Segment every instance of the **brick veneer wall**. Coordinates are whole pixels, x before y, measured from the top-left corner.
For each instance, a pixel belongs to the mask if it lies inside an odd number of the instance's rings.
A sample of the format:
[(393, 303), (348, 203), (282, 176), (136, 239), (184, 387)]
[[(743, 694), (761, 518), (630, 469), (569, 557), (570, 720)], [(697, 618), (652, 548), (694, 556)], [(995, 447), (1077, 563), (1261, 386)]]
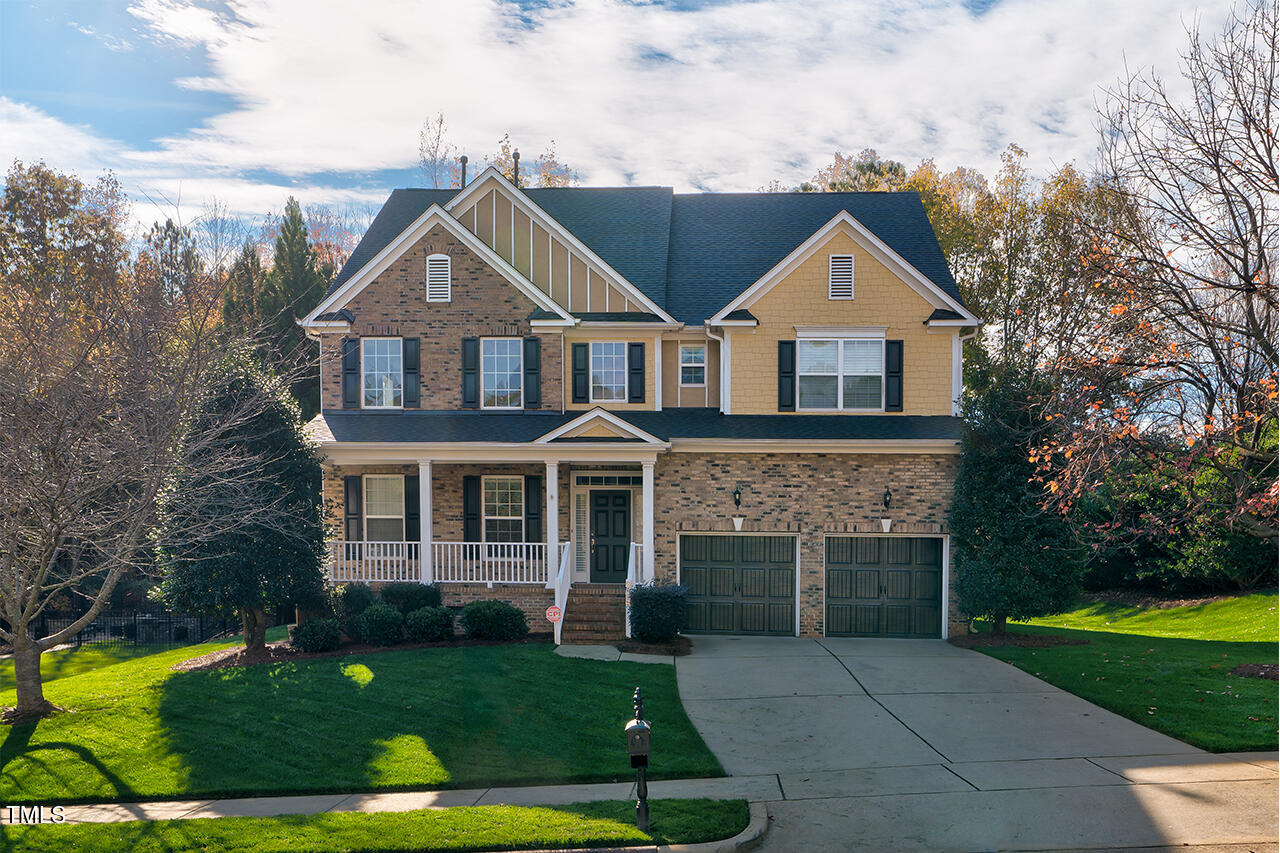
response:
[(525, 613), (531, 632), (536, 633), (548, 633), (552, 631), (552, 624), (546, 620), (545, 613), (547, 607), (554, 603), (554, 591), (538, 585), (518, 584), (496, 584), (491, 588), (484, 584), (445, 583), (440, 585), (444, 607), (459, 607), (476, 600), (500, 600), (514, 605)]
[[(356, 316), (349, 333), (354, 336), (419, 336), (422, 409), (459, 409), (461, 405), (461, 339), (470, 336), (529, 336), (528, 316), (537, 306), (443, 228), (436, 226), (344, 306)], [(541, 334), (541, 409), (561, 409), (561, 336)], [(327, 409), (341, 409), (341, 334), (326, 334), (321, 339), (322, 406)], [(450, 303), (434, 303), (425, 301), (426, 256), (439, 252), (452, 256), (452, 290)]]
[[(882, 532), (879, 518), (893, 518), (892, 534), (911, 535), (945, 534), (959, 457), (952, 455), (722, 454), (671, 453), (659, 458), (655, 471), (655, 574), (674, 580), (677, 574), (679, 532), (733, 531), (732, 515), (745, 516), (742, 532), (767, 532), (799, 536), (800, 631), (803, 637), (823, 636), (825, 611), (825, 536), (830, 534)], [(966, 633), (969, 625), (957, 611), (953, 592), (947, 616), (950, 634)], [(892, 507), (886, 512), (881, 498), (887, 485), (892, 493)], [(735, 488), (742, 490), (742, 509), (734, 510), (732, 494)]]

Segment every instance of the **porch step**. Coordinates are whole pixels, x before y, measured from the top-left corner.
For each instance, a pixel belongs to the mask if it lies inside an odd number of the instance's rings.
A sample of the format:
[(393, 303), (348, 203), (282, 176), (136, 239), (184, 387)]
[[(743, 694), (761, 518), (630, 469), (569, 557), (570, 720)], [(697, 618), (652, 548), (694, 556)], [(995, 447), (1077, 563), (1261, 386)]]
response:
[(625, 638), (625, 587), (617, 584), (579, 584), (571, 587), (565, 610), (565, 620), (562, 632), (562, 643), (608, 644), (619, 642)]

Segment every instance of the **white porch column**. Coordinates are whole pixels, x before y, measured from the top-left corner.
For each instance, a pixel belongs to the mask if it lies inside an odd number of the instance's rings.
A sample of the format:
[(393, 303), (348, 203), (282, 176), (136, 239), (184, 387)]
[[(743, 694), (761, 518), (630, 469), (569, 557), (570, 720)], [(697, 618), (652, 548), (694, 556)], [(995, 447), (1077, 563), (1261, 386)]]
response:
[(642, 535), (643, 563), (642, 580), (651, 582), (654, 578), (654, 533), (655, 529), (654, 508), (654, 461), (642, 462)]
[(546, 527), (547, 563), (547, 588), (554, 588), (559, 562), (559, 519), (558, 496), (559, 489), (558, 462), (546, 461), (545, 486), (546, 492), (544, 510)]
[(432, 543), (433, 533), (432, 494), (432, 464), (430, 460), (419, 462), (420, 539), (420, 560), (421, 582), (430, 584), (434, 579), (433, 554)]

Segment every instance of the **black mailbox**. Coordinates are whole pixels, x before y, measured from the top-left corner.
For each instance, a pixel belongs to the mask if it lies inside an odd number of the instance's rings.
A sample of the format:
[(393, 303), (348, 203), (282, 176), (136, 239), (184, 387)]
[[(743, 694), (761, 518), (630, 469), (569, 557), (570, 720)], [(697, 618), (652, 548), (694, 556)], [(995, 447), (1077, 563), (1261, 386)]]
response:
[(629, 753), (632, 768), (642, 768), (648, 766), (651, 747), (651, 726), (646, 720), (633, 720), (628, 721), (625, 727), (628, 755)]

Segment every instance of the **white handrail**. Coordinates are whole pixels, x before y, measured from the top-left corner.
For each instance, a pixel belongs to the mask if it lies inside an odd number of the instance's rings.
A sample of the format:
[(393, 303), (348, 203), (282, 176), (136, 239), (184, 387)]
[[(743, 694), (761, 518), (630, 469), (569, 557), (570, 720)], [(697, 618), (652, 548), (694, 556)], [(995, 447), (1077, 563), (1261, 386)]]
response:
[(630, 619), (631, 607), (631, 592), (637, 581), (637, 574), (638, 568), (641, 564), (640, 556), (642, 547), (641, 543), (630, 543), (627, 572), (627, 577), (625, 585), (625, 621), (624, 625), (625, 635), (629, 640), (632, 636)]
[[(429, 544), (434, 581), (448, 583), (523, 584), (546, 584), (549, 578), (548, 554), (546, 543), (433, 542)], [(417, 542), (330, 541), (330, 578), (336, 582), (422, 582), (422, 544)]]
[(559, 608), (561, 616), (559, 621), (555, 622), (553, 628), (555, 645), (561, 645), (562, 628), (564, 623), (571, 580), (571, 560), (570, 543), (561, 544), (561, 553), (554, 588), (554, 605)]

